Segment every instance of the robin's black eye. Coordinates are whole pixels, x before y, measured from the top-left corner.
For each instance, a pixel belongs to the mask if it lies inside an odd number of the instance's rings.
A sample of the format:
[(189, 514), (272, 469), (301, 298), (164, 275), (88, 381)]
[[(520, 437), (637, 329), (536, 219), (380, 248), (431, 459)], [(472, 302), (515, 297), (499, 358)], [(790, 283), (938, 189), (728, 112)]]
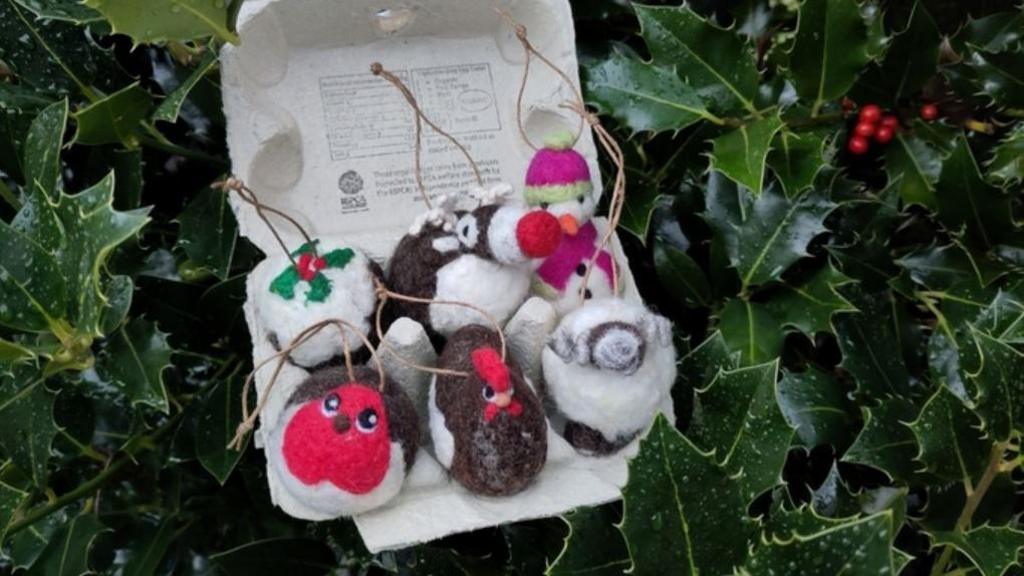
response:
[(337, 393), (332, 393), (325, 398), (322, 405), (322, 410), (326, 416), (333, 416), (339, 411), (341, 400)]
[(577, 199), (580, 204), (584, 204), (585, 200), (585, 196), (584, 195), (580, 195)]
[(373, 408), (367, 408), (360, 412), (357, 418), (357, 426), (358, 430), (364, 433), (371, 433), (377, 426), (379, 418), (376, 412)]
[(493, 399), (496, 394), (493, 388), (489, 386), (484, 386), (482, 392), (484, 399), (489, 401)]
[(541, 209), (546, 210), (548, 209), (549, 205), (549, 203), (547, 202), (541, 202), (539, 206), (540, 206)]

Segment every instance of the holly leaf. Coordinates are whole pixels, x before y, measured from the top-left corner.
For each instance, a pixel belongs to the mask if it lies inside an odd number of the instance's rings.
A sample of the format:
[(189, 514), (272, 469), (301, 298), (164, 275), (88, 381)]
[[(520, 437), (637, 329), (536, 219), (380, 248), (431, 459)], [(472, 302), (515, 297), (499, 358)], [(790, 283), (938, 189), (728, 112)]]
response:
[(94, 60), (90, 42), (86, 37), (86, 29), (69, 23), (51, 19), (39, 19), (14, 0), (1, 0), (0, 5), (0, 22), (5, 23), (0, 29), (0, 59), (13, 71), (19, 82), (41, 93), (61, 95), (79, 91), (90, 92), (89, 87), (97, 73), (97, 65)]
[(856, 0), (807, 0), (800, 5), (796, 36), (789, 57), (789, 68), (794, 85), (801, 98), (812, 103), (812, 115), (816, 115), (826, 101), (837, 99), (849, 90), (861, 69), (869, 62), (868, 45), (868, 29)]
[(237, 223), (233, 212), (227, 202), (227, 193), (207, 188), (198, 194), (186, 207), (179, 218), (180, 230), (176, 246), (184, 251), (192, 262), (212, 271), (214, 275), (223, 280), (228, 277), (238, 235)]
[(76, 24), (89, 24), (103, 21), (102, 16), (74, 0), (13, 0), (22, 8), (30, 12), (40, 19), (58, 20)]
[(663, 415), (659, 415), (648, 434), (641, 442), (639, 454), (629, 463), (629, 482), (623, 490), (624, 514), (621, 526), (632, 563), (631, 572), (639, 574), (726, 574), (743, 561), (747, 554), (747, 538), (755, 530), (746, 513), (746, 498), (742, 496), (739, 482), (716, 463), (713, 454), (703, 452), (671, 426)]
[(942, 41), (942, 35), (935, 22), (922, 3), (915, 0), (905, 29), (892, 36), (883, 61), (871, 64), (864, 73), (854, 90), (855, 98), (861, 100), (871, 100), (895, 106), (898, 102), (918, 92), (935, 73)]
[(676, 68), (685, 83), (692, 87), (704, 102), (714, 103), (716, 111), (727, 112), (742, 108), (752, 113), (757, 112), (753, 101), (757, 90), (758, 78), (755, 59), (739, 36), (730, 31), (721, 29), (700, 17), (685, 5), (677, 7), (658, 7), (635, 4), (634, 9), (639, 20), (643, 37), (652, 56), (652, 64)]
[(227, 2), (220, 0), (153, 0), (141, 5), (131, 0), (85, 0), (84, 4), (98, 11), (111, 23), (114, 32), (129, 35), (135, 44), (192, 40), (212, 36), (237, 45), (238, 37), (232, 30), (233, 24), (229, 19)]
[(761, 194), (765, 174), (766, 162), (775, 134), (782, 128), (783, 123), (778, 113), (750, 123), (742, 125), (736, 129), (712, 140), (713, 147), (710, 159), (712, 168), (719, 171), (746, 188), (750, 189), (756, 197)]
[(832, 332), (832, 319), (835, 314), (846, 312), (856, 312), (857, 308), (838, 291), (839, 287), (852, 283), (851, 279), (835, 269), (831, 265), (827, 265), (816, 272), (801, 285), (795, 285), (791, 283), (784, 283), (779, 294), (766, 301), (765, 306), (779, 321), (782, 326), (794, 328), (811, 337), (820, 332)]
[(926, 402), (917, 419), (909, 424), (921, 449), (916, 459), (923, 464), (928, 472), (942, 479), (952, 481), (962, 481), (969, 486), (973, 485), (986, 465), (991, 449), (991, 441), (986, 439), (979, 419), (961, 400), (944, 386), (940, 386), (933, 396)]
[(970, 71), (968, 75), (980, 92), (989, 96), (997, 106), (1015, 108), (1024, 107), (1024, 53), (1013, 51), (994, 53), (975, 50), (965, 59), (964, 64)]
[(855, 407), (848, 397), (848, 393), (834, 376), (812, 367), (803, 372), (786, 372), (778, 385), (779, 406), (787, 420), (796, 431), (796, 438), (799, 444), (808, 448), (830, 444), (840, 453), (853, 442), (856, 425)]
[(615, 518), (607, 506), (579, 508), (563, 516), (562, 520), (568, 525), (569, 532), (565, 539), (564, 546), (547, 571), (546, 576), (579, 576), (584, 574), (598, 576), (615, 576), (620, 575), (629, 569), (631, 564), (622, 534), (615, 526)]
[(1024, 532), (1007, 526), (994, 527), (985, 525), (966, 532), (956, 531), (947, 531), (931, 532), (934, 546), (947, 545), (953, 546), (968, 558), (983, 576), (1003, 576), (1014, 566), (1022, 566), (1020, 562), (1020, 552), (1024, 544)]
[[(17, 511), (28, 501), (30, 494), (23, 490), (0, 480), (0, 542), (4, 541), (6, 533)], [(5, 466), (0, 465), (0, 470)]]
[(745, 576), (789, 576), (841, 574), (850, 576), (888, 574), (895, 574), (891, 545), (893, 528), (891, 512), (886, 511), (875, 515), (828, 527), (818, 532), (804, 535), (798, 534), (789, 540), (773, 540), (764, 542), (754, 550), (748, 561), (738, 573)]
[(1024, 124), (1018, 124), (1014, 130), (994, 148), (992, 157), (986, 167), (986, 176), (989, 180), (1004, 184), (1020, 183), (1024, 178)]
[(806, 249), (812, 239), (825, 231), (824, 220), (835, 206), (825, 197), (812, 190), (791, 201), (773, 186), (769, 186), (758, 198), (744, 187), (708, 185), (704, 218), (713, 230), (717, 239), (722, 242), (730, 263), (739, 272), (743, 288), (777, 280), (788, 267), (808, 254)]
[(61, 270), (57, 262), (46, 250), (0, 220), (0, 243), (4, 248), (0, 253), (0, 324), (20, 330), (39, 332), (56, 330), (65, 316), (68, 303), (68, 296)]
[(935, 188), (940, 176), (945, 155), (922, 138), (913, 133), (900, 132), (896, 136), (893, 143), (885, 149), (885, 168), (890, 182), (894, 183), (895, 188), (906, 204), (919, 204), (932, 208), (936, 207)]
[(1024, 36), (1024, 15), (1020, 12), (1000, 12), (978, 19), (971, 19), (959, 32), (955, 38), (955, 41), (971, 45), (979, 49), (992, 53), (1020, 49)]
[(681, 298), (688, 306), (707, 306), (711, 300), (710, 287), (703, 271), (695, 261), (685, 252), (667, 243), (656, 240), (653, 248), (655, 269), (662, 284), (665, 288)]
[(24, 182), (23, 157), (23, 148), (32, 122), (42, 110), (52, 103), (50, 99), (37, 93), (29, 87), (3, 82), (0, 86), (0, 102), (6, 114), (0, 115), (0, 168), (12, 179), (18, 182)]
[(829, 134), (828, 130), (814, 130), (796, 133), (783, 128), (775, 137), (767, 159), (768, 166), (774, 171), (787, 196), (791, 198), (812, 185), (815, 178), (829, 160), (826, 156), (826, 144)]
[(54, 103), (42, 110), (32, 122), (26, 137), (24, 148), (24, 162), (25, 182), (29, 189), (27, 195), (32, 196), (34, 192), (42, 192), (46, 199), (56, 199), (56, 195), (61, 178), (60, 171), (60, 152), (64, 136), (68, 113), (68, 104), (67, 99)]
[(1012, 215), (1009, 196), (983, 180), (965, 137), (961, 136), (949, 158), (944, 162), (936, 189), (937, 213), (945, 225), (955, 231), (965, 228), (967, 238), (987, 248), (1002, 243), (1011, 237), (1016, 228)]
[(688, 435), (698, 447), (712, 451), (716, 461), (733, 476), (747, 503), (766, 490), (781, 483), (781, 473), (793, 431), (779, 407), (776, 388), (778, 361), (720, 372), (706, 388), (697, 390), (697, 407)]
[(211, 555), (209, 560), (228, 576), (254, 576), (287, 574), (291, 576), (321, 576), (337, 568), (337, 561), (330, 547), (326, 543), (306, 538), (274, 538), (249, 542), (228, 550)]
[(244, 445), (241, 451), (228, 448), (242, 419), (242, 411), (239, 401), (244, 380), (236, 374), (216, 384), (200, 408), (197, 421), (195, 450), (196, 456), (204, 468), (223, 486), (244, 452)]
[(170, 359), (173, 351), (167, 341), (167, 335), (160, 331), (155, 324), (141, 318), (134, 318), (107, 337), (107, 343), (97, 363), (97, 371), (122, 391), (132, 405), (145, 404), (166, 413), (169, 409), (167, 395), (163, 379), (163, 370), (170, 366)]
[(77, 129), (73, 143), (85, 145), (96, 145), (122, 143), (130, 148), (137, 146), (137, 139), (134, 133), (138, 125), (146, 116), (151, 104), (149, 93), (136, 82), (122, 89), (92, 103), (74, 113)]
[(976, 388), (977, 394), (975, 410), (984, 422), (985, 430), (997, 441), (1005, 441), (1015, 432), (1024, 431), (1024, 355), (1004, 342), (979, 331), (975, 330), (973, 334), (981, 359), (981, 369), (975, 374), (969, 376), (969, 380)]
[(614, 50), (608, 58), (586, 69), (585, 84), (588, 100), (601, 110), (609, 113), (633, 132), (645, 132), (678, 131), (702, 119), (717, 118), (709, 113), (695, 90), (681, 79), (674, 68), (658, 67)]
[(863, 428), (852, 445), (843, 457), (842, 461), (870, 466), (883, 472), (893, 481), (904, 482), (917, 475), (914, 458), (920, 453), (916, 438), (907, 424), (917, 418), (918, 411), (910, 401), (899, 398), (890, 398), (873, 407), (862, 407), (865, 423)]
[(834, 321), (839, 347), (843, 358), (840, 365), (857, 381), (857, 395), (868, 398), (879, 399), (892, 396), (905, 397), (911, 393), (910, 375), (902, 355), (898, 351), (902, 350), (899, 334), (893, 322), (895, 304), (890, 293), (866, 294), (859, 291), (851, 291), (851, 301), (860, 312), (838, 315)]
[(142, 534), (135, 534), (132, 544), (128, 551), (129, 556), (122, 573), (140, 576), (149, 576), (156, 574), (167, 551), (175, 536), (175, 518), (171, 516), (166, 518), (154, 527), (150, 527)]
[(95, 514), (84, 512), (73, 518), (55, 533), (27, 573), (28, 576), (74, 576), (91, 573), (89, 566), (89, 556), (95, 540), (105, 529)]
[(182, 105), (194, 87), (212, 70), (216, 67), (218, 61), (216, 51), (208, 50), (189, 77), (169, 94), (163, 100), (153, 113), (151, 117), (153, 121), (163, 121), (173, 123), (177, 121)]
[(781, 353), (784, 344), (785, 334), (778, 320), (764, 304), (740, 298), (729, 299), (718, 314), (718, 328), (729, 349), (737, 353), (743, 365), (750, 365), (769, 361), (778, 357)]
[(53, 418), (54, 395), (43, 386), (43, 379), (32, 366), (21, 366), (0, 375), (0, 450), (9, 457), (20, 470), (26, 474), (35, 486), (41, 488), (46, 486), (47, 468), (52, 442), (58, 431)]

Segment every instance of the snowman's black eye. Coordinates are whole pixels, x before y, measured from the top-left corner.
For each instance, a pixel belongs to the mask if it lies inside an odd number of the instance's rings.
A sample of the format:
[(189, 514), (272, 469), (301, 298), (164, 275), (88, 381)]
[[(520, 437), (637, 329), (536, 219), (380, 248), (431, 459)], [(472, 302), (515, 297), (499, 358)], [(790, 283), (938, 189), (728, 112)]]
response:
[(547, 202), (541, 202), (540, 205), (539, 205), (542, 210), (547, 210), (549, 206), (549, 203)]
[(379, 418), (376, 412), (373, 408), (367, 408), (360, 412), (357, 418), (357, 426), (358, 430), (364, 433), (371, 433), (377, 426)]
[(493, 399), (496, 394), (493, 388), (489, 386), (484, 386), (482, 392), (484, 399), (489, 401)]
[(322, 410), (326, 416), (333, 416), (339, 411), (341, 400), (337, 393), (332, 393), (323, 400)]
[(584, 204), (585, 202), (585, 197), (584, 195), (580, 195), (577, 199), (580, 204)]

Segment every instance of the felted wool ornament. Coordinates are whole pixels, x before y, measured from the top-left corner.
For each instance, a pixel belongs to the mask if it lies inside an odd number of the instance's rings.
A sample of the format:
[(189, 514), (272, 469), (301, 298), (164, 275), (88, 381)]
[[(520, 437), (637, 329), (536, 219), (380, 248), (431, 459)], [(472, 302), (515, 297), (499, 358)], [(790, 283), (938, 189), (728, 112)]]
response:
[(500, 339), (494, 331), (478, 324), (461, 328), (451, 336), (438, 360), (438, 368), (467, 372), (469, 378), (452, 375), (437, 375), (431, 385), (428, 403), (431, 435), (438, 461), (449, 470), (455, 480), (474, 493), (491, 496), (507, 496), (525, 489), (543, 468), (547, 454), (547, 422), (539, 399), (518, 366), (507, 359), (503, 362), (500, 355)]
[[(268, 257), (254, 271), (255, 301), (258, 318), (275, 347), (287, 345), (293, 338), (309, 326), (328, 318), (340, 318), (368, 333), (377, 300), (373, 279), (381, 275), (379, 267), (361, 253), (351, 248), (325, 245), (315, 242), (303, 246), (293, 253), (296, 265), (283, 255)], [(351, 351), (356, 351), (363, 347), (363, 341), (348, 328), (345, 340), (341, 337), (340, 328), (332, 326), (321, 331), (291, 352), (290, 359), (299, 366), (310, 367), (320, 365), (343, 353), (346, 338)]]
[(355, 367), (351, 380), (345, 368), (327, 368), (313, 373), (293, 391), (270, 436), (266, 453), (273, 471), (290, 494), (305, 505), (327, 517), (350, 516), (381, 506), (397, 494), (415, 457), (420, 442), (418, 418), (414, 406), (400, 386), (387, 378), (382, 392), (378, 371), (365, 367)]
[[(554, 253), (545, 259), (536, 272), (534, 291), (552, 303), (560, 315), (564, 314), (580, 306), (580, 293), (588, 262), (598, 250), (598, 232), (592, 220), (596, 210), (590, 171), (585, 159), (572, 148), (573, 134), (559, 131), (545, 140), (545, 146), (536, 152), (529, 165), (526, 176), (525, 198), (528, 205), (546, 210), (557, 218), (563, 231), (562, 241)], [(606, 297), (613, 294), (613, 256), (606, 250), (602, 250), (598, 255), (585, 292), (585, 299)]]
[[(529, 212), (519, 207), (493, 204), (479, 207), (471, 211), (453, 211), (443, 218), (417, 222), (416, 227), (400, 241), (390, 261), (387, 282), (388, 289), (403, 295), (426, 299), (462, 302), (484, 310), (500, 323), (508, 319), (528, 296), (531, 273), (530, 261), (550, 255), (559, 243), (560, 229), (554, 217), (542, 211)], [(407, 316), (423, 325), (431, 334), (447, 337), (463, 326), (489, 322), (478, 310), (441, 303), (424, 304), (392, 300), (394, 316)]]
[(672, 329), (669, 320), (650, 311), (641, 303), (612, 297), (591, 301), (565, 316), (551, 336), (541, 358), (546, 392), (568, 422), (563, 435), (579, 452), (601, 455), (617, 451), (650, 425), (676, 379), (676, 354), (672, 341)]

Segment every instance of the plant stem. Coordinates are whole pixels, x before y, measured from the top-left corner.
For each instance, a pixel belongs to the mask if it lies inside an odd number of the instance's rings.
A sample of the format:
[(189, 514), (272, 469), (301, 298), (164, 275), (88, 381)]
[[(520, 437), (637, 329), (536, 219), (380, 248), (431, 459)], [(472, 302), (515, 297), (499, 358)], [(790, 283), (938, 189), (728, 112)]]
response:
[[(969, 528), (973, 516), (995, 478), (1000, 472), (1003, 461), (1003, 454), (1008, 442), (999, 442), (993, 445), (987, 467), (977, 485), (968, 496), (963, 509), (956, 523), (954, 530), (958, 532), (962, 532)], [(951, 545), (946, 545), (933, 567), (931, 572), (931, 576), (941, 576), (945, 574), (945, 570), (954, 550)]]
[[(184, 412), (179, 412), (146, 438), (149, 441), (141, 441), (126, 449), (113, 463), (89, 480), (70, 491), (48, 502), (29, 511), (23, 516), (12, 523), (5, 534), (9, 536), (27, 527), (67, 505), (92, 493), (100, 488), (126, 466), (135, 463), (135, 451), (144, 450), (157, 445), (156, 441), (173, 429), (180, 420)], [(133, 450), (133, 446), (139, 446), (138, 450)]]

